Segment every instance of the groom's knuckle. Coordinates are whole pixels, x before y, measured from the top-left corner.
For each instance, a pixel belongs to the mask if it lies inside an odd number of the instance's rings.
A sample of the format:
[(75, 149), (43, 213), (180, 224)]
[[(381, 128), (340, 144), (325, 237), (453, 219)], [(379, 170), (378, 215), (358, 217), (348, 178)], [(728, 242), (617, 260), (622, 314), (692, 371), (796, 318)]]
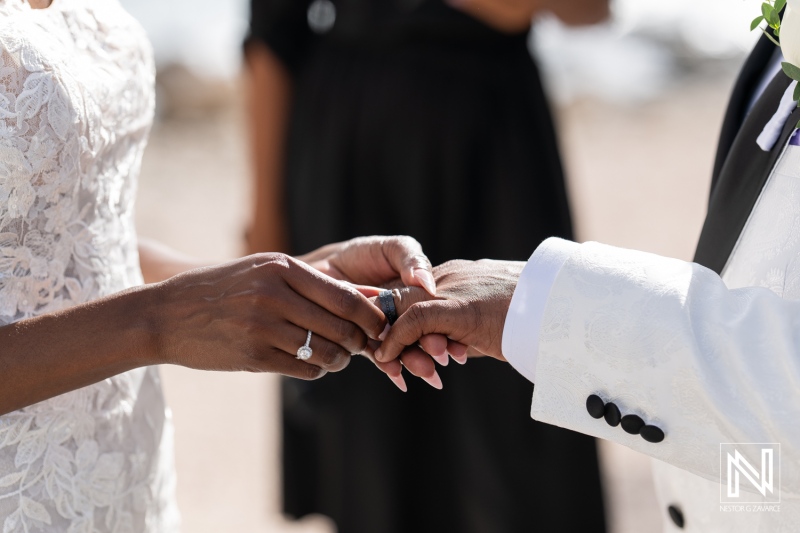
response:
[(402, 314), (415, 305), (420, 303), (419, 301), (426, 297), (423, 290), (417, 287), (404, 287), (399, 289), (394, 289), (392, 293), (394, 300), (396, 309), (399, 314)]
[(486, 319), (491, 317), (484, 317), (484, 313), (482, 307), (479, 305), (471, 305), (465, 304), (465, 314), (472, 317), (472, 321), (475, 328), (479, 327), (484, 321)]
[(418, 333), (422, 331), (428, 319), (428, 313), (424, 304), (420, 303), (419, 304), (415, 304), (405, 313), (409, 314), (410, 324), (414, 333)]

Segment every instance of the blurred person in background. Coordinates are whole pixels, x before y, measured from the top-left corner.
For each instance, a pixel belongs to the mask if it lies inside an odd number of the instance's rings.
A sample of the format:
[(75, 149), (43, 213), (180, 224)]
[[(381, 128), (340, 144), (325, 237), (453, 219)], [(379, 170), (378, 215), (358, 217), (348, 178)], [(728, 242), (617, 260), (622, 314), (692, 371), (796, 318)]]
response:
[[(549, 236), (572, 237), (572, 227), (556, 137), (539, 73), (527, 47), (532, 17), (549, 11), (571, 25), (598, 22), (608, 15), (607, 0), (453, 0), (449, 5), (438, 0), (252, 0), (252, 22), (246, 46), (255, 179), (255, 216), (249, 235), (250, 250), (308, 251), (328, 242), (366, 234), (411, 234), (422, 243), (435, 265), (453, 257), (526, 259), (536, 245)], [(521, 425), (532, 385), (508, 367), (480, 359), (465, 368), (441, 367), (449, 386), (440, 393), (415, 382), (408, 397), (391, 388), (371, 366), (355, 359), (348, 372), (313, 384), (283, 382), (283, 480), (285, 513), (298, 517), (317, 512), (332, 517), (341, 533), (579, 531), (605, 531), (603, 503), (594, 439), (541, 424)], [(416, 208), (412, 211), (396, 198), (410, 198)], [(428, 383), (441, 389), (439, 374), (432, 375)]]

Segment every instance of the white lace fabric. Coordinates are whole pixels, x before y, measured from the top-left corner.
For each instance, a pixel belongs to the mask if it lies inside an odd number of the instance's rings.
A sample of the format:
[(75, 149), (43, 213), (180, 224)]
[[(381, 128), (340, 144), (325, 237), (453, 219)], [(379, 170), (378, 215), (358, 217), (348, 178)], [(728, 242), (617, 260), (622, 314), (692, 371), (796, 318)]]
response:
[[(49, 9), (34, 10), (25, 0), (0, 0), (0, 325), (81, 304), (142, 283), (133, 218), (136, 182), (154, 111), (154, 68), (151, 49), (143, 30), (115, 0), (55, 0)], [(177, 532), (170, 426), (156, 368), (140, 369), (0, 417), (0, 526), (2, 533), (57, 532), (82, 533)]]

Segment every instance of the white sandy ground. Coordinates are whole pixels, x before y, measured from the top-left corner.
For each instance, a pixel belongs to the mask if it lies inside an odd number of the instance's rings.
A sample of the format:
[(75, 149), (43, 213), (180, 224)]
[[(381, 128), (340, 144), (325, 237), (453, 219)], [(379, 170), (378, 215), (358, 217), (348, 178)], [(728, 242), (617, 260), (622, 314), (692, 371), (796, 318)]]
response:
[[(647, 250), (686, 259), (690, 258), (703, 220), (714, 147), (731, 80), (728, 74), (714, 81), (691, 83), (656, 103), (629, 110), (586, 101), (559, 111), (560, 126), (580, 238)], [(304, 531), (319, 533), (332, 530), (323, 518), (290, 525), (279, 515), (278, 410), (277, 379), (273, 376), (212, 374), (165, 366), (163, 372), (168, 400), (173, 410), (177, 433), (178, 496), (184, 519), (184, 533), (246, 533)], [(159, 239), (183, 251), (208, 258), (227, 258), (240, 253), (242, 232), (250, 204), (245, 138), (238, 109), (212, 117), (167, 120), (156, 126), (145, 160), (138, 204), (138, 226), (141, 234)], [(655, 501), (647, 457), (607, 443), (602, 448), (603, 469), (609, 495), (611, 533), (636, 533), (660, 530), (660, 510)]]

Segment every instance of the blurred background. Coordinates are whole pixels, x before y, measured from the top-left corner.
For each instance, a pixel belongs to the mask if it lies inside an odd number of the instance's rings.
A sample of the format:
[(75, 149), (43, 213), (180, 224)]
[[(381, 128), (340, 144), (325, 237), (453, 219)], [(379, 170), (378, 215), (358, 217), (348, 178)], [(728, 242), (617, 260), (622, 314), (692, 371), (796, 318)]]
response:
[[(760, 2), (753, 0), (616, 0), (610, 22), (592, 28), (568, 29), (549, 17), (536, 22), (529, 46), (540, 62), (554, 108), (579, 240), (596, 240), (690, 260), (703, 219), (717, 134), (734, 76), (757, 35), (747, 32)], [(141, 21), (152, 39), (158, 62), (158, 117), (145, 159), (138, 203), (138, 224), (141, 235), (155, 237), (185, 252), (216, 260), (243, 254), (252, 190), (244, 113), (242, 41), (246, 33), (249, 5), (246, 0), (121, 0), (128, 10)], [(164, 369), (166, 392), (174, 413), (177, 435), (178, 494), (186, 533), (286, 531), (333, 531), (323, 517), (292, 524), (280, 517), (279, 471), (279, 398), (276, 378), (267, 376), (212, 375), (171, 367)], [(612, 533), (659, 531), (661, 517), (651, 485), (648, 460), (625, 449), (605, 444), (601, 454)]]

